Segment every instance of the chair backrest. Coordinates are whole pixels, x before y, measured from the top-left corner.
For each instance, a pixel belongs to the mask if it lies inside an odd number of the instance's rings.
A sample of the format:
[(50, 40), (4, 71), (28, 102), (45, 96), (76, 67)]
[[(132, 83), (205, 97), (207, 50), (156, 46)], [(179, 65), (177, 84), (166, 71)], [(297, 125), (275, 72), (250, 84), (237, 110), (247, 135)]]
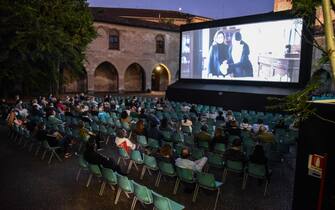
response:
[(153, 148), (159, 148), (159, 141), (155, 139), (152, 138), (148, 138), (148, 145)]
[(127, 176), (123, 176), (116, 173), (117, 179), (117, 183), (118, 185), (123, 191), (132, 193), (134, 191), (134, 187), (132, 183), (128, 178)]
[(157, 162), (155, 157), (144, 154), (143, 153), (144, 164), (149, 167), (152, 168), (157, 168), (158, 166), (157, 167)]
[(80, 155), (78, 159), (78, 160), (80, 167), (87, 168), (88, 167), (88, 163), (87, 162), (84, 158), (83, 155)]
[(110, 183), (116, 184), (117, 182), (117, 178), (115, 173), (112, 169), (101, 167), (102, 176)]
[(266, 177), (266, 169), (264, 164), (257, 164), (249, 162), (248, 165), (248, 174), (252, 176), (262, 178)]
[(171, 206), (171, 204), (168, 198), (164, 197), (163, 196), (152, 191), (153, 199), (153, 204), (154, 202), (155, 209), (160, 210), (173, 210)]
[(162, 161), (160, 161), (159, 164), (159, 168), (162, 174), (173, 175), (175, 174), (175, 170), (173, 164)]
[(243, 170), (243, 165), (242, 161), (237, 161), (227, 160), (226, 162), (226, 166), (227, 168), (235, 171), (242, 172)]
[(131, 153), (131, 159), (137, 162), (142, 162), (143, 160), (142, 156), (140, 152), (141, 151), (135, 150), (134, 149)]
[(226, 145), (223, 143), (216, 143), (214, 149), (215, 151), (220, 153), (224, 153), (226, 149)]
[(88, 168), (91, 173), (97, 176), (102, 176), (99, 166), (95, 164), (92, 164), (88, 163)]
[(143, 135), (137, 135), (137, 142), (140, 144), (146, 145), (148, 143), (146, 137)]
[(199, 141), (199, 147), (206, 149), (209, 149), (209, 143), (206, 141)]
[(222, 156), (218, 154), (212, 153), (208, 153), (208, 162), (210, 165), (214, 165), (218, 167), (223, 167), (224, 163), (224, 160)]
[(132, 181), (132, 183), (134, 187), (134, 192), (137, 199), (146, 204), (150, 204), (153, 203), (153, 198), (151, 190), (150, 190), (145, 186), (139, 184), (134, 181)]
[(203, 149), (197, 148), (193, 148), (191, 154), (192, 158), (196, 159), (200, 159), (200, 158), (204, 157), (204, 153)]
[(189, 169), (183, 168), (176, 166), (176, 169), (178, 177), (183, 181), (188, 182), (194, 182), (193, 170)]
[(129, 156), (127, 152), (124, 148), (120, 147), (119, 146), (118, 151), (120, 156), (127, 159), (129, 158)]
[(213, 174), (203, 172), (199, 172), (198, 174), (197, 172), (197, 180), (200, 185), (211, 188), (215, 188), (216, 186), (216, 184), (215, 179)]

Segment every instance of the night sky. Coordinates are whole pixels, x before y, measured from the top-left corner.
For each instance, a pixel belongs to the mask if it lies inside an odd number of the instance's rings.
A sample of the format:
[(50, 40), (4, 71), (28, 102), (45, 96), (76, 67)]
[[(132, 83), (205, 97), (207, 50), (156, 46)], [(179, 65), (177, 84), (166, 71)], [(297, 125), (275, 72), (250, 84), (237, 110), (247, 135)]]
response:
[(90, 6), (105, 7), (137, 8), (142, 9), (152, 9), (173, 10), (178, 11), (180, 7), (183, 12), (216, 19), (257, 14), (271, 12), (274, 6), (274, 0), (88, 0)]

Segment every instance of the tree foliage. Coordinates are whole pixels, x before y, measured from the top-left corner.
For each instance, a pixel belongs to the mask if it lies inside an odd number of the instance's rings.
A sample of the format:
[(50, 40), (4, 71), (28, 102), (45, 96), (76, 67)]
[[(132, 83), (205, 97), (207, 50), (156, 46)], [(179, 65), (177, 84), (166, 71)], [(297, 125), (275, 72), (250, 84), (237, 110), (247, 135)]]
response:
[(39, 93), (48, 92), (52, 89), (54, 93), (60, 77), (60, 69), (65, 68), (71, 69), (75, 74), (79, 74), (83, 72), (83, 62), (85, 58), (84, 52), (88, 44), (94, 39), (96, 35), (91, 14), (88, 7), (87, 0), (0, 0), (0, 83), (3, 93), (11, 93), (14, 91), (19, 91), (23, 94), (31, 94), (37, 90)]

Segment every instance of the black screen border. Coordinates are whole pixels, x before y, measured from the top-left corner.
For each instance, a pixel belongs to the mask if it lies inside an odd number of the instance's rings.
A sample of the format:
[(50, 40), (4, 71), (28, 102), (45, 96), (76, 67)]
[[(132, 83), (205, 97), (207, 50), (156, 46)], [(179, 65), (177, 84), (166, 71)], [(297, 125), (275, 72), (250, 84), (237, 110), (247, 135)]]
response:
[(313, 40), (312, 37), (311, 28), (308, 28), (307, 21), (303, 19), (303, 23), (302, 34), (300, 62), (299, 78), (299, 82), (295, 83), (290, 82), (258, 81), (233, 80), (213, 79), (201, 79), (181, 78), (182, 36), (182, 32), (188, 31), (211, 28), (217, 27), (238, 25), (245, 24), (283, 20), (298, 18), (302, 18), (293, 14), (292, 11), (283, 11), (279, 12), (273, 12), (262, 14), (231, 18), (198, 23), (193, 23), (180, 26), (180, 37), (179, 60), (179, 80), (182, 81), (195, 82), (203, 84), (214, 84), (237, 85), (262, 86), (280, 87), (295, 88), (301, 88), (305, 86), (310, 79), (312, 58), (313, 45), (306, 40)]

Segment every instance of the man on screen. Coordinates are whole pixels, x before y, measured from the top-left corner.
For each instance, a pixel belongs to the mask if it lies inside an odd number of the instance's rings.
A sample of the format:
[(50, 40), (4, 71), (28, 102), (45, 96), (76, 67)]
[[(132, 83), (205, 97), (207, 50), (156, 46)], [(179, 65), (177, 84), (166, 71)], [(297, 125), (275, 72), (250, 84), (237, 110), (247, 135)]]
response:
[(209, 53), (209, 57), (208, 68), (209, 74), (212, 74), (212, 76), (218, 76), (223, 75), (220, 70), (220, 67), (222, 63), (228, 59), (228, 50), (229, 48), (225, 41), (225, 36), (223, 31), (222, 30), (218, 30), (215, 34), (213, 38), (213, 42), (210, 48)]
[(253, 68), (251, 63), (249, 59), (249, 56), (250, 52), (248, 44), (242, 40), (242, 36), (240, 32), (235, 32), (232, 39), (232, 44), (228, 52), (228, 60), (223, 62), (221, 66), (220, 65), (220, 70), (223, 75), (228, 75), (232, 77), (253, 77)]

